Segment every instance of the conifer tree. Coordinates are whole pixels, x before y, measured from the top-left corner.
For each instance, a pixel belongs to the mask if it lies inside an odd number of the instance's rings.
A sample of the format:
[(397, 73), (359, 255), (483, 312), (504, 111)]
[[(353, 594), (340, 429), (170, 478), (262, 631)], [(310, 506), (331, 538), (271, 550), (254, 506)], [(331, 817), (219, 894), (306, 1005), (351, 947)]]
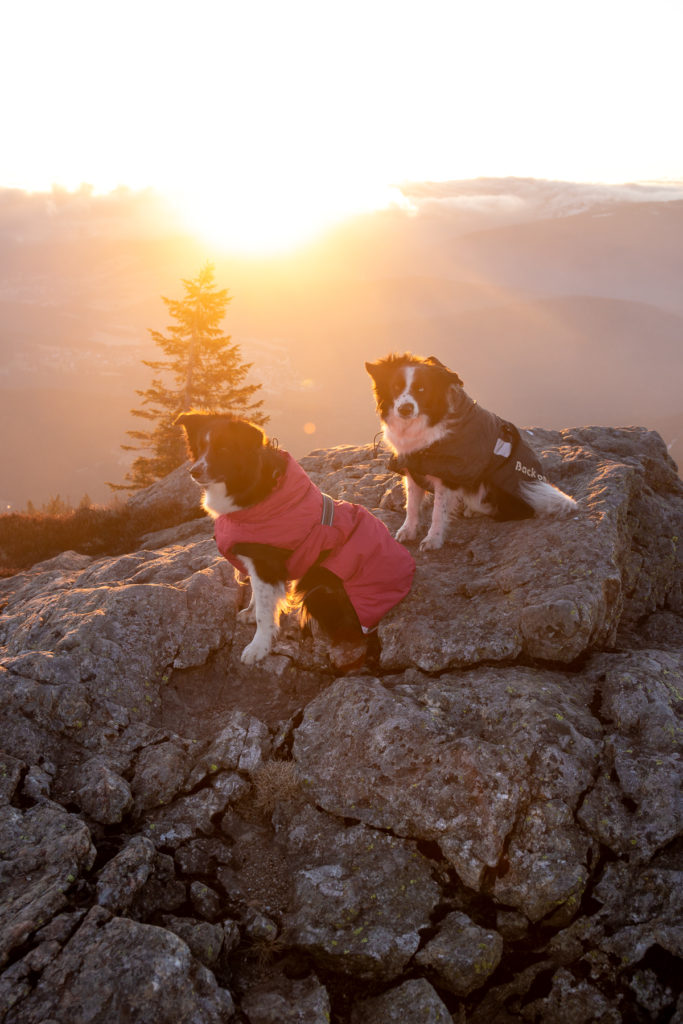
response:
[(126, 451), (147, 451), (152, 454), (136, 457), (126, 477), (127, 484), (107, 484), (113, 490), (138, 490), (162, 478), (185, 461), (187, 457), (182, 430), (174, 424), (178, 415), (193, 408), (230, 411), (263, 425), (267, 418), (261, 413), (262, 401), (254, 398), (261, 385), (244, 383), (252, 364), (242, 362), (239, 346), (223, 333), (221, 325), (230, 299), (227, 289), (217, 289), (214, 280), (214, 266), (208, 262), (192, 280), (182, 279), (186, 295), (180, 300), (162, 299), (175, 323), (167, 327), (166, 334), (149, 329), (150, 336), (166, 355), (167, 359), (142, 362), (156, 373), (170, 375), (170, 385), (155, 375), (148, 389), (135, 391), (142, 400), (143, 408), (131, 410), (132, 414), (149, 422), (149, 429), (126, 431), (136, 444), (120, 445)]

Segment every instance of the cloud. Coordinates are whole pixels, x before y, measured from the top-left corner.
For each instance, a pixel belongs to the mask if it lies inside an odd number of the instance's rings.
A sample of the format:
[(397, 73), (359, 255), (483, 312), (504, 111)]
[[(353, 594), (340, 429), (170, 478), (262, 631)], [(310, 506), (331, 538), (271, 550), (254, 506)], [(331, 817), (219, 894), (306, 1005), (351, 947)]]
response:
[(683, 182), (671, 181), (616, 184), (590, 183), (507, 177), (503, 178), (481, 178), (457, 181), (413, 183), (402, 185), (400, 189), (413, 214), (431, 218), (438, 216), (462, 217), (465, 228), (469, 230), (469, 222), (474, 215), (492, 224), (508, 224), (528, 220), (571, 215), (614, 206), (625, 203), (660, 202), (683, 200)]
[(71, 191), (55, 186), (48, 192), (30, 192), (19, 189), (0, 189), (0, 239), (18, 242), (39, 242), (89, 237), (123, 238), (154, 237), (177, 234), (178, 225), (170, 207), (162, 196), (150, 189), (135, 191), (125, 188), (119, 188), (105, 195), (96, 194), (90, 186), (82, 185), (77, 191)]

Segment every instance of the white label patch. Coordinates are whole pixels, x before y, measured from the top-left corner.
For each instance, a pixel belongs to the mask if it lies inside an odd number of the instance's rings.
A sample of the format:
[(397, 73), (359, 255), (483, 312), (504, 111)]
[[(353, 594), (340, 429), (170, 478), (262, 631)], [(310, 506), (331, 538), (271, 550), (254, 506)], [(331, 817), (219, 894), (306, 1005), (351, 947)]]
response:
[(511, 443), (500, 438), (495, 442), (494, 454), (507, 458), (511, 453)]

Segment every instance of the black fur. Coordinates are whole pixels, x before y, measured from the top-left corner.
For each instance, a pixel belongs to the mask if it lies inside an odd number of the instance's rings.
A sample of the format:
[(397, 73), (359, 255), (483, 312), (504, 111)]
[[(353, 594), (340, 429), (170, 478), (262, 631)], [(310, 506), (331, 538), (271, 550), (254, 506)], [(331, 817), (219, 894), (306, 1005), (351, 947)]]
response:
[[(357, 615), (338, 577), (324, 567), (315, 565), (294, 586), (292, 597), (294, 606), (299, 608), (299, 620), (303, 628), (313, 618), (333, 643), (358, 641), (364, 636)], [(235, 554), (250, 558), (260, 579), (267, 583), (287, 582), (286, 562), (291, 552), (287, 549), (254, 543), (241, 543), (234, 546)], [(327, 552), (323, 552), (320, 557), (324, 558)]]
[(300, 621), (303, 626), (310, 619), (314, 619), (333, 643), (360, 643), (364, 636), (357, 614), (340, 581), (332, 572), (321, 566), (313, 566), (295, 586), (295, 599), (301, 604)]

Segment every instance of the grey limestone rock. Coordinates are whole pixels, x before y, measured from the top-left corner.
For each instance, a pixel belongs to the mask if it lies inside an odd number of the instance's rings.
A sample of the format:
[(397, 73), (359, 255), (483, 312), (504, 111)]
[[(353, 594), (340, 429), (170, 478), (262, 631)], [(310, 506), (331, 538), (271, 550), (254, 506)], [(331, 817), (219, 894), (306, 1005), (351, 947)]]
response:
[(229, 990), (218, 986), (213, 975), (193, 958), (186, 944), (169, 930), (112, 916), (101, 907), (92, 909), (76, 933), (46, 966), (36, 987), (5, 1016), (6, 1024), (40, 1024), (51, 1019), (80, 1024), (108, 1024), (116, 1019), (147, 1024), (151, 1016), (162, 1024), (175, 1024), (180, 1020), (192, 1024), (220, 1024), (234, 1016), (234, 1004)]
[(436, 934), (416, 956), (416, 962), (433, 972), (441, 986), (458, 995), (465, 996), (483, 985), (499, 964), (503, 950), (503, 939), (496, 931), (479, 926), (461, 911), (449, 914), (441, 923)]
[(428, 925), (431, 913), (439, 899), (439, 891), (428, 861), (409, 843), (359, 825), (349, 828), (340, 827), (330, 819), (309, 808), (293, 820), (288, 835), (288, 843), (294, 864), (292, 901), (284, 919), (285, 934), (289, 941), (311, 954), (317, 963), (332, 969), (363, 978), (390, 979), (399, 975), (419, 947), (420, 930)]
[[(519, 887), (526, 884), (535, 893), (534, 920), (577, 892), (585, 871), (588, 838), (574, 827), (571, 811), (591, 780), (601, 745), (601, 728), (585, 709), (591, 690), (574, 680), (539, 670), (491, 668), (430, 680), (413, 673), (406, 682), (390, 686), (372, 678), (340, 680), (309, 705), (294, 741), (294, 754), (304, 787), (332, 814), (350, 814), (369, 824), (409, 836), (437, 841), (466, 884), (479, 889), (486, 870), (498, 867), (511, 837), (544, 810), (531, 813), (531, 807), (555, 802), (555, 823), (544, 829), (546, 855), (567, 867), (542, 898), (536, 892), (536, 859), (509, 849), (506, 854), (519, 877), (514, 894), (508, 891), (505, 902), (531, 910)], [(558, 826), (563, 820), (567, 836)]]
[(382, 995), (359, 1001), (354, 1007), (351, 1016), (351, 1024), (451, 1024), (453, 1018), (433, 987), (424, 979), (415, 979), (400, 984)]
[(122, 914), (127, 911), (138, 893), (147, 881), (153, 869), (155, 856), (155, 848), (151, 841), (141, 836), (134, 836), (122, 850), (106, 864), (99, 874), (96, 890), (98, 904), (115, 914)]
[(241, 1000), (241, 1005), (251, 1024), (329, 1024), (331, 1008), (327, 991), (313, 974), (300, 979), (290, 979), (274, 970), (268, 979), (250, 987)]
[(0, 809), (0, 881), (2, 885), (0, 905), (0, 965), (5, 963), (11, 951), (26, 942), (31, 935), (67, 906), (67, 893), (83, 872), (89, 870), (94, 861), (95, 852), (87, 826), (76, 816), (67, 812), (59, 805), (44, 801), (24, 811), (7, 805)]
[(103, 824), (111, 824), (120, 822), (122, 818), (133, 806), (133, 798), (130, 787), (124, 778), (109, 765), (103, 757), (95, 756), (80, 766), (78, 774), (78, 789), (74, 795), (75, 800), (82, 810), (92, 819)]

